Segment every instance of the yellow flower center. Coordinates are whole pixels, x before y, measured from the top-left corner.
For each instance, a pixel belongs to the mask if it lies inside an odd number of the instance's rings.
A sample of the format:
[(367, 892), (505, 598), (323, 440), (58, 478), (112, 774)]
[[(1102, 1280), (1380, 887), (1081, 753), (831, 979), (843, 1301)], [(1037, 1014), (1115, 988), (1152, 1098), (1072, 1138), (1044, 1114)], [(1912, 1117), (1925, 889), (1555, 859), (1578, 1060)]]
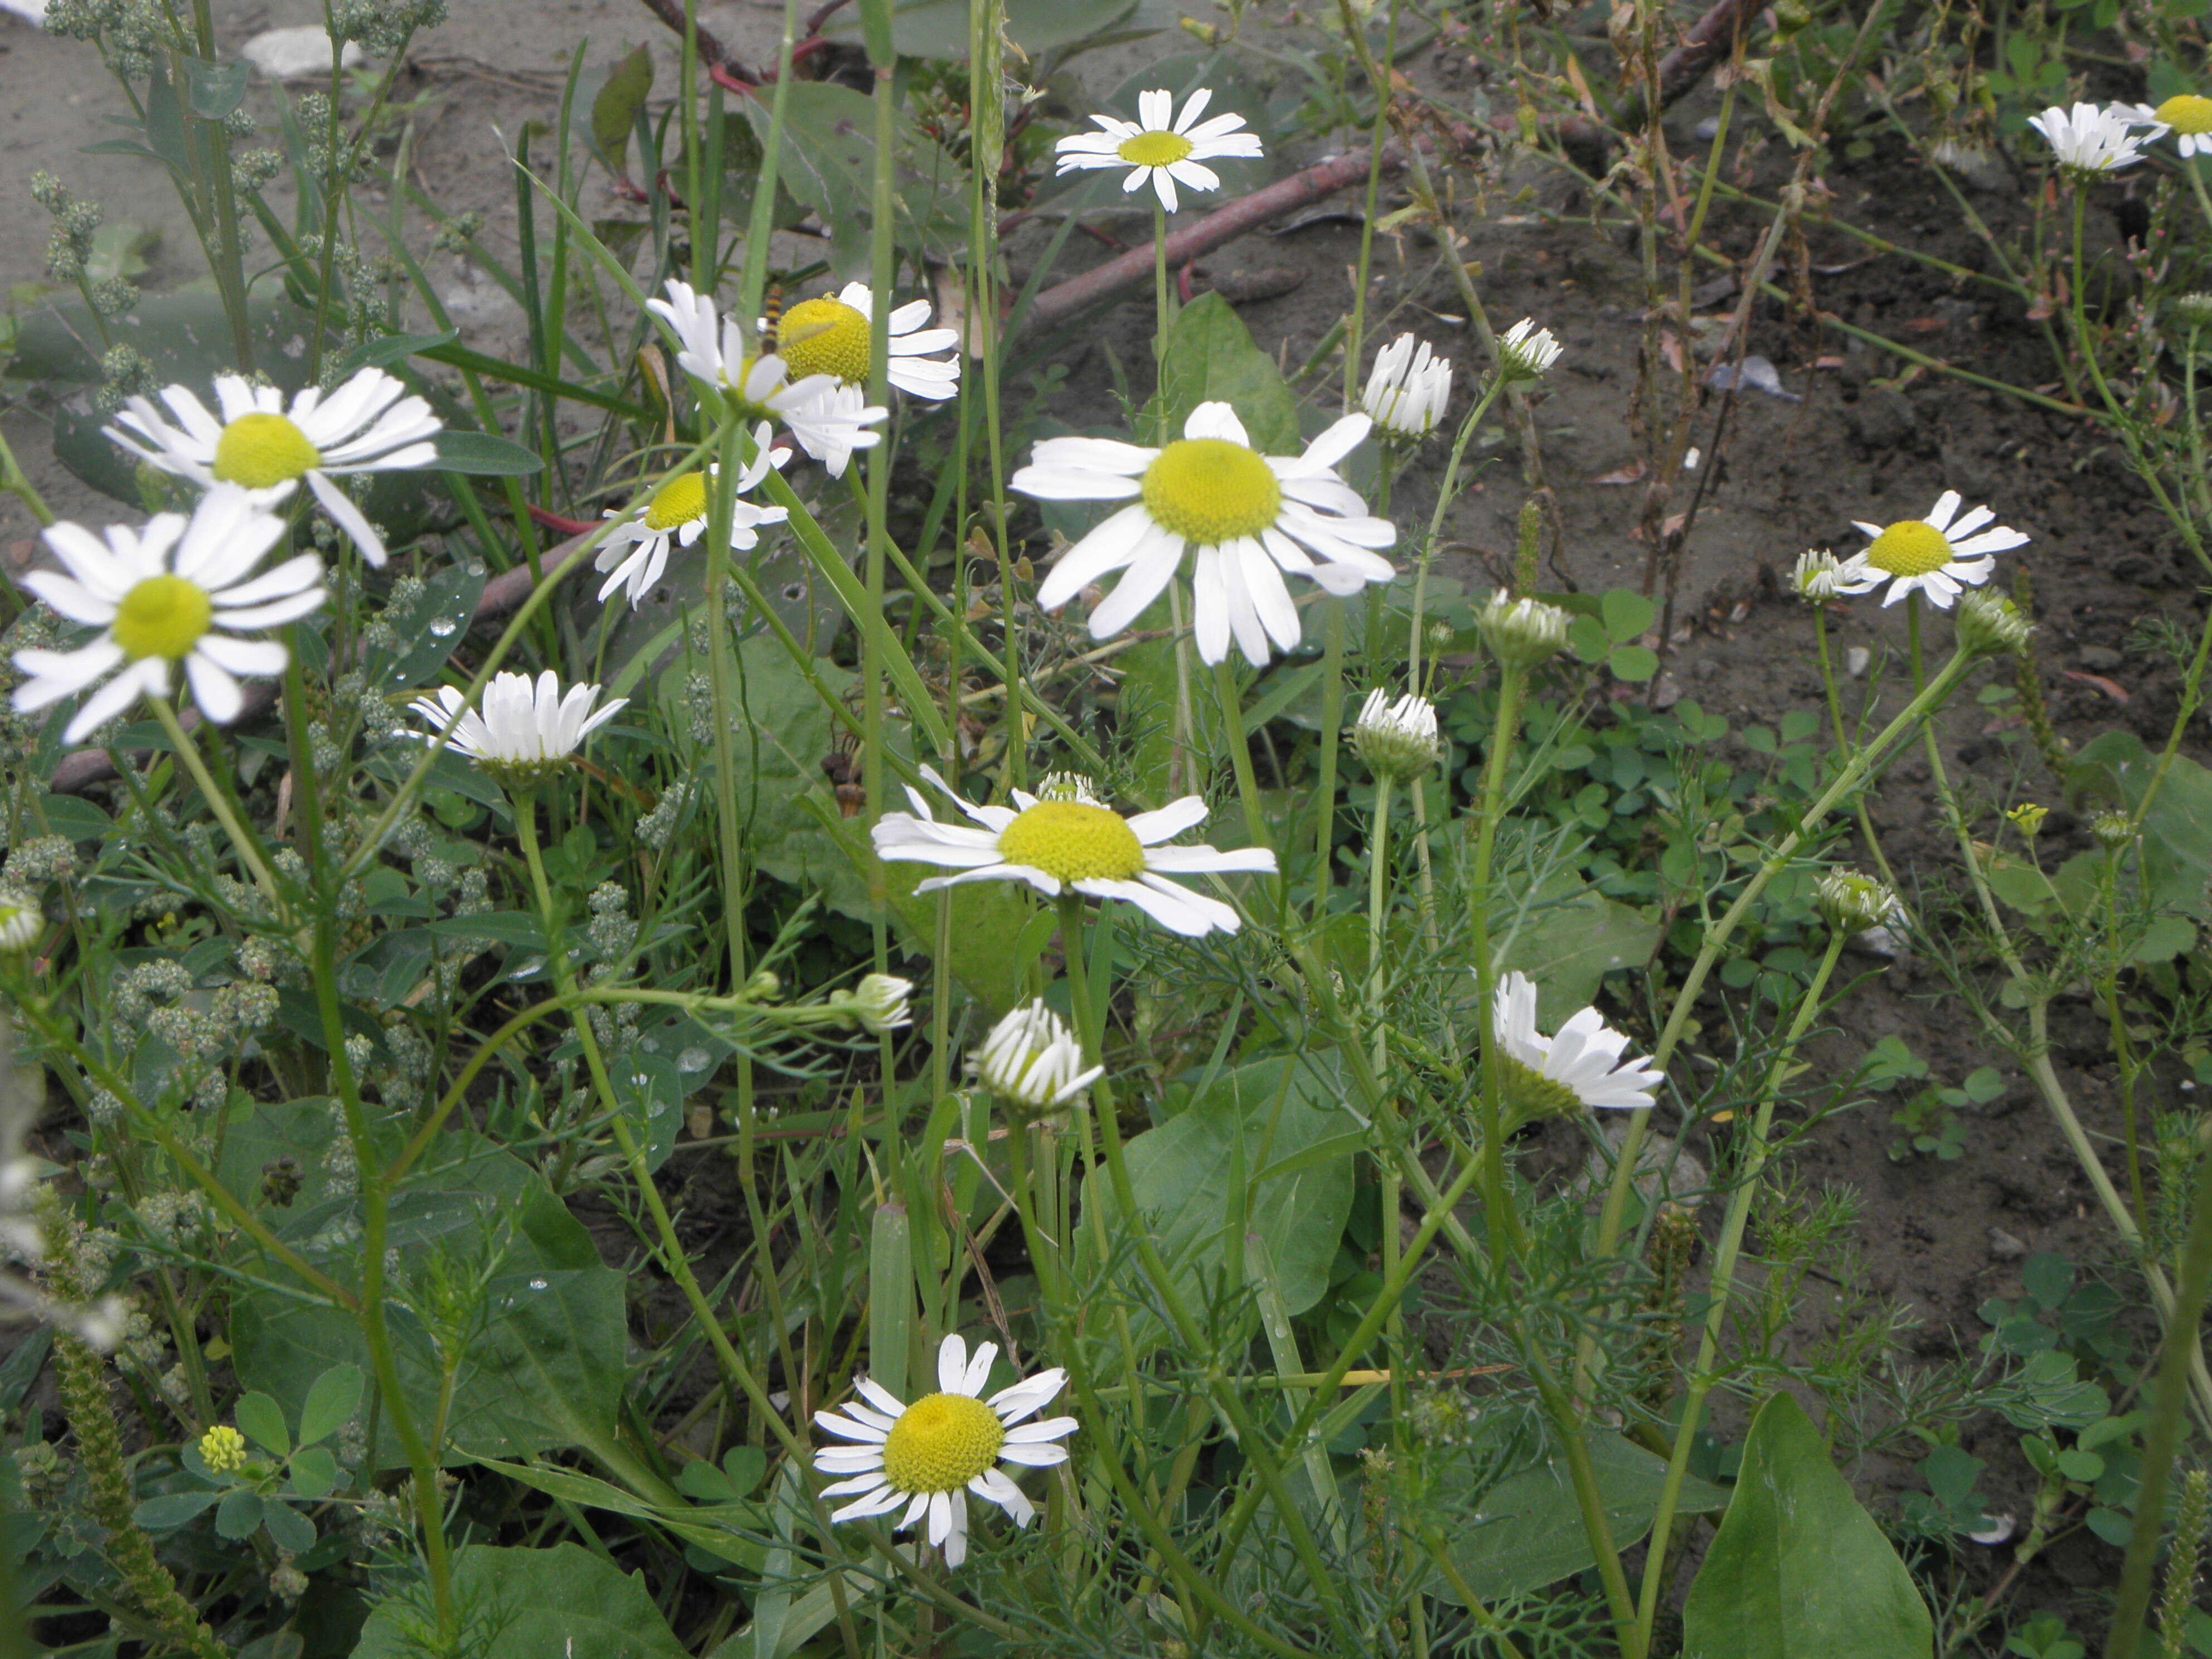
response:
[(219, 1425), (205, 1431), (199, 1443), (200, 1454), (210, 1470), (218, 1474), (234, 1471), (240, 1468), (246, 1460), (246, 1445), (239, 1431), (230, 1426)]
[(795, 380), (817, 374), (831, 375), (847, 384), (863, 384), (869, 376), (872, 334), (870, 317), (841, 301), (825, 296), (803, 301), (787, 310), (777, 327), (777, 347)]
[(191, 581), (171, 574), (141, 580), (124, 597), (112, 627), (114, 640), (133, 660), (156, 657), (173, 661), (183, 659), (208, 629), (213, 611), (208, 593)]
[(1145, 506), (1156, 523), (1199, 545), (1210, 545), (1254, 536), (1274, 523), (1282, 501), (1279, 485), (1265, 459), (1253, 450), (1224, 439), (1205, 438), (1171, 441), (1146, 469), (1140, 488)]
[(1023, 811), (999, 836), (999, 849), (1007, 861), (1044, 872), (1066, 884), (1086, 879), (1134, 879), (1145, 868), (1144, 848), (1124, 818), (1104, 806), (1074, 800), (1047, 799)]
[(1172, 131), (1147, 131), (1121, 142), (1117, 153), (1123, 161), (1138, 167), (1165, 167), (1183, 160), (1191, 154), (1194, 146), (1188, 138)]
[(266, 489), (294, 479), (320, 464), (319, 453), (292, 421), (282, 415), (256, 412), (240, 416), (224, 427), (216, 446), (213, 471), (216, 479), (252, 489)]
[(2212, 131), (2212, 99), (2196, 94), (2178, 94), (2163, 101), (2155, 110), (2156, 118), (2180, 135), (2200, 135)]
[(1888, 525), (1866, 550), (1869, 562), (1891, 575), (1907, 577), (1923, 575), (1942, 568), (1954, 559), (1954, 550), (1944, 534), (1923, 520), (1905, 520)]
[(961, 1394), (932, 1393), (907, 1407), (890, 1430), (884, 1448), (884, 1474), (894, 1489), (905, 1494), (958, 1491), (994, 1463), (1005, 1440), (1005, 1428), (995, 1413), (981, 1401)]
[(705, 515), (708, 510), (705, 476), (696, 471), (683, 474), (662, 486), (651, 499), (644, 516), (645, 526), (655, 531), (667, 532)]

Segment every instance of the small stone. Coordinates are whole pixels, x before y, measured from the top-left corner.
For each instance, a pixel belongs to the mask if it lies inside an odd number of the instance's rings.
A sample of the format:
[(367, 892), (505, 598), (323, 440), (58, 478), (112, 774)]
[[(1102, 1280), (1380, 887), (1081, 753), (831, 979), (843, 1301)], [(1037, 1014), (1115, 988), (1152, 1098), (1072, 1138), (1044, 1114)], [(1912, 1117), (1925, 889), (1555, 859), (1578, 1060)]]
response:
[(1910, 400), (1902, 393), (1887, 387), (1869, 387), (1846, 411), (1846, 419), (1857, 440), (1869, 449), (1880, 450), (1897, 447), (1912, 437), (1918, 427), (1918, 417)]
[(1993, 1261), (2009, 1262), (2024, 1259), (2028, 1253), (2028, 1246), (2016, 1237), (2000, 1228), (1992, 1227), (1989, 1231), (1989, 1255)]
[[(324, 28), (312, 25), (266, 30), (246, 41), (241, 54), (266, 78), (278, 81), (327, 76), (331, 65), (331, 40)], [(341, 58), (344, 67), (353, 67), (364, 60), (360, 45), (349, 41)]]
[(1656, 680), (1650, 700), (1650, 707), (1656, 711), (1667, 710), (1680, 701), (1684, 694), (1682, 687), (1672, 673), (1663, 672)]
[(1870, 664), (1871, 653), (1869, 647), (1856, 646), (1846, 647), (1844, 655), (1848, 677), (1854, 679), (1863, 678)]
[(2122, 668), (2126, 661), (2124, 654), (2118, 650), (2104, 647), (2091, 646), (2082, 647), (2077, 653), (2078, 665), (2087, 672), (2109, 673)]

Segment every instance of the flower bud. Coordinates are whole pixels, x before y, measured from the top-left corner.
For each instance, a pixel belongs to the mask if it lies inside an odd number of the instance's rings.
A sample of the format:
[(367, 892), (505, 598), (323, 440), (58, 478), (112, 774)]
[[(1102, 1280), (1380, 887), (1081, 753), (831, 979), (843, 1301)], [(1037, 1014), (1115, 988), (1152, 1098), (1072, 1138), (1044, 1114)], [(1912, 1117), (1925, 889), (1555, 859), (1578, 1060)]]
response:
[(1408, 692), (1393, 703), (1386, 691), (1378, 688), (1369, 695), (1350, 732), (1352, 747), (1377, 776), (1398, 781), (1416, 776), (1433, 769), (1440, 756), (1436, 708), (1427, 700)]
[(2176, 321), (2191, 329), (2212, 326), (2212, 292), (2192, 291), (2176, 297), (2169, 301), (2169, 307)]
[(1961, 648), (1975, 655), (2018, 654), (2025, 646), (2033, 629), (2009, 599), (1980, 590), (1966, 593), (1960, 601), (1956, 625), (1956, 639)]
[(1011, 1012), (993, 1028), (975, 1065), (981, 1083), (1008, 1106), (1033, 1115), (1050, 1112), (1071, 1102), (1104, 1073), (1103, 1066), (1083, 1070), (1080, 1048), (1069, 1027), (1040, 1000)]
[(743, 1000), (759, 1002), (773, 1001), (780, 995), (782, 988), (780, 976), (772, 970), (763, 969), (757, 971), (750, 976), (740, 994)]
[(908, 980), (884, 975), (872, 974), (865, 975), (854, 993), (833, 992), (830, 1003), (866, 1031), (880, 1036), (907, 1024), (910, 1018), (907, 1002), (913, 988)]
[(2130, 815), (2123, 811), (2108, 811), (2098, 814), (2093, 820), (2090, 827), (2094, 836), (2105, 849), (2114, 852), (2124, 851), (2136, 840), (2136, 827)]
[(1523, 319), (1497, 340), (1498, 371), (1508, 380), (1534, 380), (1540, 378), (1554, 365), (1562, 349), (1550, 330), (1538, 327), (1532, 319)]
[(1808, 550), (1796, 559), (1792, 579), (1793, 587), (1799, 596), (1809, 603), (1820, 604), (1841, 597), (1845, 590), (1841, 562), (1828, 550)]
[(1496, 592), (1478, 615), (1478, 628), (1486, 643), (1503, 666), (1526, 670), (1536, 666), (1555, 654), (1565, 643), (1569, 618), (1565, 611), (1532, 599), (1510, 599), (1502, 590)]
[(1855, 935), (1898, 920), (1902, 910), (1892, 891), (1880, 882), (1853, 870), (1838, 869), (1826, 873), (1816, 885), (1815, 907), (1832, 929), (1844, 935)]

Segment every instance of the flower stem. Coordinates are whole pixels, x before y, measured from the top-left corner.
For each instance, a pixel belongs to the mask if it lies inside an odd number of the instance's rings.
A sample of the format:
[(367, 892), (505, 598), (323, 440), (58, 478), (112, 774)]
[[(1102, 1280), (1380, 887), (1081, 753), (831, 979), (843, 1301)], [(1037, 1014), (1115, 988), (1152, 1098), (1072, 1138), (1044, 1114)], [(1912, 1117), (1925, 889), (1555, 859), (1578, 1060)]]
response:
[(1641, 1588), (1637, 1624), (1648, 1643), (1657, 1613), (1671, 1529), (1705, 1399), (1717, 1380), (1715, 1362), (1734, 1283), (1735, 1269), (1753, 1202), (1770, 1152), (1769, 1133), (1775, 1104), (1794, 1054), (1817, 1012), (1847, 936), (1834, 929), (1812, 981), (1802, 996), (1789, 1032), (1770, 1066), (1744, 1154), (1744, 1168), (1730, 1195), (1711, 1278), (1711, 1291), (1698, 1352), (1653, 1522)]
[(1246, 832), (1251, 842), (1265, 849), (1272, 847), (1243, 720), (1241, 696), (1231, 659), (1226, 655), (1214, 665), (1217, 701), (1247, 823)]
[(1346, 600), (1331, 595), (1322, 600), (1326, 611), (1320, 714), (1321, 719), (1319, 772), (1315, 799), (1316, 851), (1312, 918), (1316, 924), (1324, 917), (1332, 885), (1338, 765), (1342, 714)]
[(185, 731), (167, 696), (153, 696), (148, 698), (175, 752), (225, 831), (237, 854), (264, 894), (282, 915), (287, 908), (272, 872), (260, 854), (256, 838), (243, 826), (229, 793), (217, 784), (206, 766), (191, 736)]
[(1421, 693), (1421, 649), (1428, 574), (1445, 514), (1456, 494), (1458, 475), (1468, 445), (1507, 381), (1504, 374), (1494, 374), (1480, 398), (1462, 423), (1456, 434), (1426, 532), (1417, 551), (1417, 573), (1409, 627), (1407, 689), (1417, 694)]
[(1369, 982), (1370, 1013), (1374, 1022), (1372, 1064), (1378, 1075), (1386, 1069), (1388, 1056), (1387, 977), (1384, 966), (1385, 917), (1389, 895), (1389, 836), (1392, 782), (1388, 773), (1377, 775), (1375, 808), (1370, 840), (1369, 949)]
[(1156, 324), (1154, 347), (1157, 378), (1154, 397), (1154, 442), (1164, 446), (1169, 440), (1170, 410), (1167, 381), (1168, 339), (1173, 319), (1168, 270), (1166, 209), (1154, 191), (1152, 206), (1154, 232)]

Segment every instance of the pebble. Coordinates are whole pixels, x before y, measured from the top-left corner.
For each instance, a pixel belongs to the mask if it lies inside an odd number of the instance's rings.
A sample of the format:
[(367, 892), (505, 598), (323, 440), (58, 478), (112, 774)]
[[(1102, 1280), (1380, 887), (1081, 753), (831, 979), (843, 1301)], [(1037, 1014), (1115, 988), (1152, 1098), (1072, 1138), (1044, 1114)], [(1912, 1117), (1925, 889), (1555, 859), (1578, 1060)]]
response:
[(1989, 1231), (1989, 1255), (1993, 1261), (2009, 1262), (2024, 1259), (2028, 1253), (2028, 1246), (2022, 1241), (2001, 1228), (1991, 1227)]
[(2077, 658), (2079, 666), (2087, 672), (2107, 673), (2118, 670), (2124, 665), (2125, 659), (2121, 652), (2109, 647), (2089, 646), (2080, 649)]
[[(331, 39), (322, 27), (312, 25), (267, 30), (247, 40), (242, 49), (243, 55), (265, 78), (280, 81), (328, 76), (331, 62)], [(349, 42), (343, 51), (342, 62), (349, 68), (364, 60), (359, 44)]]
[(1847, 674), (1853, 679), (1863, 678), (1869, 666), (1871, 656), (1870, 648), (1864, 647), (1854, 646), (1846, 647), (1844, 655)]

